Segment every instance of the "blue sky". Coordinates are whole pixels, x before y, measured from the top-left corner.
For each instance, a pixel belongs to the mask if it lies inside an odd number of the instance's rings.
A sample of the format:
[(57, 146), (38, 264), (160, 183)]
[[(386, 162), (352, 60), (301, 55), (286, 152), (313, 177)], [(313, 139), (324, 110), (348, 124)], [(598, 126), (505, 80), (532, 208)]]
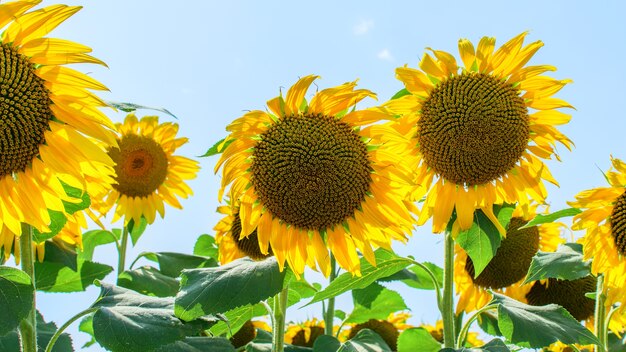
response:
[[(626, 159), (623, 134), (626, 129), (626, 113), (619, 106), (626, 98), (626, 70), (624, 66), (625, 6), (622, 2), (525, 1), (427, 2), (339, 1), (294, 2), (280, 1), (204, 1), (108, 0), (104, 1), (70, 1), (85, 8), (53, 32), (51, 36), (73, 40), (92, 47), (95, 56), (105, 61), (110, 68), (82, 65), (79, 69), (102, 81), (112, 91), (103, 95), (105, 99), (166, 108), (179, 117), (180, 135), (190, 138), (190, 143), (180, 149), (178, 153), (191, 157), (203, 154), (214, 142), (225, 136), (224, 126), (247, 110), (264, 109), (266, 101), (304, 75), (317, 74), (323, 78), (316, 82), (321, 89), (357, 79), (360, 87), (377, 92), (381, 103), (403, 87), (394, 77), (394, 68), (406, 64), (415, 68), (426, 47), (448, 51), (457, 56), (457, 40), (464, 37), (476, 42), (483, 36), (495, 36), (499, 45), (520, 32), (530, 30), (528, 41), (542, 40), (545, 44), (530, 64), (550, 64), (559, 68), (553, 77), (574, 80), (557, 95), (575, 106), (571, 123), (561, 128), (577, 145), (572, 153), (560, 147), (561, 162), (547, 162), (561, 188), (549, 187), (549, 202), (554, 210), (560, 209), (580, 190), (602, 185), (604, 180), (598, 168), (607, 170), (610, 155)], [(197, 179), (189, 183), (196, 195), (183, 203), (185, 210), (166, 209), (166, 219), (156, 221), (129, 256), (131, 260), (141, 251), (170, 251), (191, 252), (197, 235), (211, 232), (219, 218), (215, 212), (220, 177), (212, 172), (216, 157), (200, 160), (202, 167)], [(85, 293), (67, 295), (39, 294), (38, 304), (45, 317), (60, 323), (89, 305), (98, 295), (94, 288)], [(429, 225), (416, 230), (408, 244), (395, 246), (399, 253), (440, 264), (443, 247), (441, 237), (431, 234)], [(438, 318), (432, 293), (404, 290), (397, 285), (414, 314), (412, 323), (433, 322)], [(116, 265), (115, 252), (110, 248), (96, 251), (96, 260)], [(315, 308), (304, 311), (290, 310), (287, 317), (298, 321), (319, 314)], [(71, 330), (77, 347), (83, 344), (87, 335)], [(112, 120), (121, 121), (125, 114), (108, 111)], [(377, 104), (371, 99), (361, 107)], [(338, 304), (347, 305), (348, 296)], [(313, 274), (312, 280), (322, 280)]]

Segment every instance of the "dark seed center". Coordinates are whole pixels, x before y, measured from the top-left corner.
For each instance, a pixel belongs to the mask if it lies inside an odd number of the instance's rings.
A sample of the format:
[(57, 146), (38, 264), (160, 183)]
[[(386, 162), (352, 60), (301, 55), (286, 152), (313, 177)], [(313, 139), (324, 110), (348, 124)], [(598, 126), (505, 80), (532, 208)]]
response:
[(363, 329), (368, 329), (372, 330), (382, 337), (386, 344), (390, 347), (392, 351), (397, 351), (397, 341), (399, 336), (399, 332), (393, 324), (387, 321), (372, 319), (364, 323), (358, 324), (351, 329), (348, 338), (351, 339), (356, 336), (359, 331)]
[(268, 254), (266, 255), (261, 252), (259, 247), (257, 231), (255, 228), (246, 238), (240, 239), (240, 235), (242, 230), (240, 217), (238, 211), (237, 211), (232, 222), (230, 235), (235, 242), (238, 249), (249, 257), (254, 260), (261, 260), (273, 255), (271, 247), (269, 247)]
[(610, 218), (611, 232), (618, 250), (621, 255), (626, 255), (626, 192), (617, 198)]
[(296, 346), (307, 347), (313, 347), (315, 341), (319, 336), (324, 335), (324, 328), (318, 326), (310, 327), (311, 334), (308, 340), (306, 338), (304, 329), (300, 329), (293, 338), (291, 344)]
[(596, 290), (597, 279), (591, 275), (583, 278), (575, 280), (560, 280), (552, 278), (548, 279), (547, 286), (538, 281), (534, 283), (530, 291), (526, 296), (530, 305), (540, 306), (554, 303), (562, 306), (577, 320), (586, 320), (594, 315), (595, 301), (585, 296), (586, 293), (595, 292)]

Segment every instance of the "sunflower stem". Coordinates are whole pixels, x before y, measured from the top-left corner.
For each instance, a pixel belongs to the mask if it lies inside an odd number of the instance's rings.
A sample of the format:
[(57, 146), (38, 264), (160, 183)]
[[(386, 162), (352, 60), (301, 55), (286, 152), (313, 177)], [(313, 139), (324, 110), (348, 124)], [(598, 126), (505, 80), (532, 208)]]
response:
[(20, 322), (19, 330), (21, 338), (22, 352), (37, 352), (37, 341), (36, 304), (36, 289), (35, 284), (34, 261), (33, 244), (32, 246), (33, 228), (29, 225), (22, 222), (20, 241), (21, 264), (22, 270), (30, 276), (34, 288), (33, 295), (33, 301), (31, 309), (27, 317)]
[(444, 347), (447, 348), (454, 348), (455, 340), (455, 322), (453, 308), (454, 303), (453, 296), (454, 261), (454, 240), (451, 231), (447, 230), (445, 232), (444, 249), (444, 277), (442, 303), (442, 309), (441, 311), (443, 323)]
[(66, 329), (74, 322), (80, 318), (94, 312), (100, 308), (97, 307), (91, 307), (78, 313), (72, 317), (57, 330), (50, 340), (46, 348), (45, 352), (52, 352), (54, 346), (57, 340)]
[(475, 312), (470, 316), (461, 329), (457, 341), (456, 346), (457, 350), (463, 348), (468, 333), (472, 323), (477, 319), (480, 314), (486, 311), (493, 309), (497, 309), (498, 305), (496, 303), (491, 305), (487, 305)]
[[(335, 296), (328, 299), (327, 307), (324, 313), (325, 331), (325, 335), (333, 335), (333, 326), (335, 306)], [(330, 260), (331, 270), (330, 268), (329, 284), (333, 282), (336, 277), (336, 261), (335, 257), (331, 254)]]
[(272, 340), (272, 352), (284, 352), (284, 343), (285, 323), (287, 303), (288, 293), (288, 287), (284, 287), (282, 291), (277, 294), (274, 298), (273, 317), (273, 324), (272, 331), (273, 335)]
[(128, 228), (125, 224), (122, 231), (121, 243), (118, 249), (118, 256), (119, 254), (118, 263), (118, 284), (119, 282), (119, 276), (124, 272), (125, 268), (126, 255), (129, 233)]
[(598, 352), (606, 352), (607, 335), (607, 331), (605, 323), (606, 313), (605, 300), (606, 302), (606, 295), (604, 291), (604, 278), (603, 274), (599, 274), (597, 278), (596, 298), (595, 309), (595, 314), (594, 318), (595, 328), (596, 335), (600, 343), (596, 346), (595, 351)]

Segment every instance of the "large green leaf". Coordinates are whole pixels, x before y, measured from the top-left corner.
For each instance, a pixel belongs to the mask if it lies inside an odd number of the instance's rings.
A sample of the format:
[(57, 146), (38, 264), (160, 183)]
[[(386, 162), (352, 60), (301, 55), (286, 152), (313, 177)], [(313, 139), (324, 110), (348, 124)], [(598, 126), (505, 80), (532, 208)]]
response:
[(163, 346), (154, 351), (161, 352), (235, 352), (235, 348), (228, 339), (217, 337), (186, 337), (185, 339)]
[(591, 260), (583, 261), (582, 245), (575, 243), (568, 243), (558, 247), (556, 252), (545, 252), (539, 251), (533, 258), (524, 283), (550, 278), (566, 280), (576, 280), (590, 275), (590, 268)]
[(315, 341), (313, 347), (313, 352), (336, 352), (341, 346), (341, 342), (333, 336), (327, 335), (320, 335)]
[(395, 291), (386, 288), (378, 284), (374, 283), (363, 289), (356, 289), (352, 291), (354, 307), (353, 310), (346, 320), (347, 323), (352, 323), (357, 324), (365, 322), (371, 319), (385, 320), (391, 313), (407, 309), (407, 307), (401, 295)]
[(82, 249), (78, 249), (78, 259), (86, 261), (91, 261), (93, 258), (93, 254), (96, 247), (102, 245), (113, 243), (119, 240), (119, 237), (113, 232), (105, 230), (91, 230), (83, 233), (82, 238), (83, 245)]
[(127, 227), (133, 246), (135, 246), (139, 239), (144, 233), (147, 227), (147, 220), (142, 216), (139, 224), (135, 224), (135, 223), (134, 219), (132, 219), (128, 222)]
[[(501, 236), (497, 228), (485, 214), (481, 210), (477, 210), (474, 214), (474, 222), (471, 228), (465, 231), (461, 231), (457, 236), (456, 241), (467, 253), (472, 260), (474, 266), (476, 278), (484, 270), (496, 253), (501, 243)], [(502, 227), (506, 229), (513, 213), (514, 207), (510, 205), (494, 206), (494, 213), (497, 217)]]
[(333, 297), (337, 296), (345, 292), (356, 289), (364, 288), (377, 280), (394, 274), (412, 264), (412, 260), (407, 258), (399, 257), (388, 251), (383, 249), (379, 249), (375, 251), (377, 265), (375, 268), (363, 258), (361, 260), (361, 270), (362, 276), (356, 277), (349, 273), (345, 273), (340, 275), (323, 290), (316, 293), (312, 300), (306, 304), (309, 305)]
[(140, 351), (148, 352), (183, 339), (188, 336), (195, 336), (216, 322), (217, 318), (208, 316), (186, 323), (177, 318), (174, 314), (174, 298), (161, 298), (142, 295), (126, 289), (107, 284), (101, 283), (101, 295), (93, 306), (99, 308), (93, 315), (93, 328), (95, 337), (99, 344), (113, 352)]
[(75, 198), (75, 202), (62, 201), (64, 206), (65, 211), (70, 214), (89, 208), (91, 202), (88, 194), (82, 190), (78, 188), (73, 187), (61, 181), (65, 191), (68, 196)]
[(557, 341), (567, 344), (597, 344), (598, 340), (592, 333), (577, 321), (563, 308), (554, 304), (543, 306), (532, 306), (524, 304), (506, 296), (493, 292), (494, 298), (491, 304), (498, 303), (498, 325), (500, 330), (509, 342), (524, 347), (538, 348), (545, 347)]
[(493, 339), (488, 343), (482, 346), (473, 348), (463, 348), (459, 349), (447, 348), (441, 349), (440, 352), (481, 352), (479, 351), (488, 352), (509, 352), (511, 351), (503, 341), (499, 339)]
[(521, 229), (528, 228), (534, 226), (540, 225), (546, 223), (551, 223), (561, 218), (574, 216), (582, 212), (580, 209), (574, 208), (567, 208), (555, 212), (550, 214), (545, 215), (539, 214), (535, 216), (535, 218), (520, 228)]
[(179, 281), (169, 276), (163, 275), (158, 269), (148, 266), (144, 266), (133, 270), (126, 271), (120, 274), (117, 281), (118, 285), (146, 295), (150, 295), (160, 297), (174, 297), (178, 291), (179, 285)]
[[(37, 314), (37, 341), (38, 351), (43, 352), (48, 344), (50, 340), (57, 330), (57, 325), (53, 322), (46, 322), (38, 311)], [(0, 351), (20, 351), (20, 341), (17, 329), (16, 329), (0, 337)], [(71, 337), (66, 333), (62, 333), (57, 340), (51, 352), (72, 352), (74, 351)]]
[(430, 333), (425, 328), (410, 328), (401, 333), (398, 338), (398, 352), (438, 352), (441, 348), (441, 343), (434, 339)]
[[(431, 277), (421, 266), (413, 265), (387, 277), (379, 279), (380, 282), (395, 281), (400, 281), (409, 286), (417, 289), (434, 290), (435, 286)], [(428, 268), (432, 272), (436, 279), (439, 287), (443, 287), (443, 269), (433, 263), (427, 262), (421, 263)]]
[(159, 268), (162, 274), (175, 278), (179, 276), (184, 269), (189, 269), (211, 267), (217, 267), (216, 259), (199, 256), (180, 253), (168, 252), (143, 252), (137, 257), (139, 258), (144, 257), (149, 260), (159, 263)]
[(40, 243), (52, 238), (58, 234), (62, 230), (66, 223), (67, 219), (64, 213), (59, 211), (49, 210), (48, 211), (51, 221), (48, 227), (49, 227), (50, 231), (45, 233), (42, 233), (35, 229), (33, 229), (33, 241)]
[(184, 270), (181, 275), (182, 279), (179, 292), (176, 298), (175, 312), (177, 316), (184, 320), (192, 320), (204, 315), (222, 313), (234, 308), (257, 303), (275, 295), (282, 290), (285, 272), (280, 272), (277, 261), (273, 256), (262, 261), (254, 261), (248, 258), (241, 258), (221, 267), (192, 269)]
[(336, 352), (391, 352), (391, 350), (381, 337), (370, 329), (362, 329), (357, 333), (355, 337), (345, 342)]
[(37, 290), (48, 292), (76, 292), (83, 291), (89, 286), (93, 284), (94, 280), (98, 280), (102, 279), (114, 269), (110, 266), (103, 264), (86, 261), (77, 263), (77, 270), (73, 270), (69, 267), (60, 263), (48, 262), (35, 262), (35, 275), (37, 286)]
[(79, 331), (83, 332), (89, 335), (90, 335), (91, 339), (82, 346), (83, 349), (90, 346), (95, 344), (96, 342), (93, 329), (93, 315), (88, 315), (82, 319), (79, 325)]
[(217, 259), (218, 257), (218, 247), (215, 241), (214, 237), (207, 234), (202, 234), (204, 235), (199, 236), (194, 246), (193, 254), (197, 256), (202, 256)]
[(246, 321), (250, 320), (254, 317), (261, 316), (268, 314), (266, 309), (261, 303), (253, 305), (248, 305), (236, 308), (219, 315), (219, 316), (226, 321), (220, 321), (209, 329), (211, 333), (216, 336), (223, 336), (229, 334), (234, 331), (238, 331), (243, 326)]
[(478, 317), (478, 323), (481, 329), (486, 333), (493, 336), (503, 336), (498, 326), (498, 320), (496, 314), (488, 311), (481, 313)]
[(1, 314), (0, 323), (0, 336), (10, 332), (18, 326), (21, 320), (27, 317), (32, 307), (34, 295), (34, 290), (31, 279), (26, 273), (18, 269), (4, 266), (0, 266), (0, 310)]

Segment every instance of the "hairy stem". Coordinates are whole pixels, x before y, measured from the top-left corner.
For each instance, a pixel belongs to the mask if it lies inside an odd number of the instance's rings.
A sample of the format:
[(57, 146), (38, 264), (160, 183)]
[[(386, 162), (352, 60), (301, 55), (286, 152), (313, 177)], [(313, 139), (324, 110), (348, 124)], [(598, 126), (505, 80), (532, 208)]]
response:
[[(333, 326), (335, 306), (335, 297), (332, 297), (327, 300), (327, 307), (324, 313), (325, 331), (325, 335), (333, 335)], [(336, 277), (336, 261), (335, 257), (331, 254), (330, 263), (331, 263), (331, 267), (329, 280), (329, 284), (333, 282)]]
[(441, 307), (441, 311), (443, 323), (444, 347), (449, 348), (454, 348), (455, 338), (455, 322), (453, 308), (454, 303), (453, 290), (454, 268), (454, 240), (450, 231), (446, 230), (444, 244), (444, 280), (442, 302)]

